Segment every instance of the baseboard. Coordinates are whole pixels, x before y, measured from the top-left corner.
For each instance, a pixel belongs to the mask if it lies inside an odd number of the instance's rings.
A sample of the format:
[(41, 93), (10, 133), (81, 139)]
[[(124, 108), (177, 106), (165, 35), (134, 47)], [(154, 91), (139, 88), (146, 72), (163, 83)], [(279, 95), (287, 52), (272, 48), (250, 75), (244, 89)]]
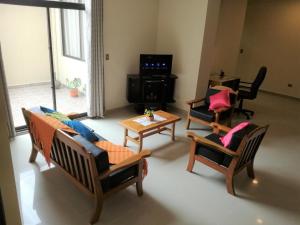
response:
[(292, 96), (287, 95), (273, 92), (265, 90), (259, 90), (260, 91), (258, 92), (265, 93), (276, 96), (282, 97), (289, 98), (300, 101), (300, 98), (299, 98)]
[(42, 85), (51, 84), (51, 82), (49, 81), (44, 81), (46, 82), (42, 82), (34, 83), (27, 84), (13, 85), (7, 87), (9, 88), (16, 88), (29, 87)]
[(188, 111), (184, 109), (180, 108), (176, 107), (178, 106), (172, 105), (168, 107), (171, 109), (172, 109), (172, 111), (178, 112), (180, 114), (187, 116), (188, 115)]
[(114, 113), (112, 112), (119, 111), (121, 109), (129, 108), (133, 106), (130, 104), (128, 104), (126, 105), (114, 108), (108, 109), (109, 110), (105, 110), (105, 114)]
[[(128, 109), (130, 110), (134, 108), (134, 105), (133, 104), (129, 104), (127, 105), (111, 109), (105, 111), (105, 115), (110, 114), (123, 109)], [(169, 110), (167, 111), (178, 112), (178, 114), (180, 114), (184, 116), (187, 116), (188, 112), (188, 111), (185, 110), (177, 107), (174, 105), (168, 105)], [(105, 116), (104, 117), (105, 119)]]

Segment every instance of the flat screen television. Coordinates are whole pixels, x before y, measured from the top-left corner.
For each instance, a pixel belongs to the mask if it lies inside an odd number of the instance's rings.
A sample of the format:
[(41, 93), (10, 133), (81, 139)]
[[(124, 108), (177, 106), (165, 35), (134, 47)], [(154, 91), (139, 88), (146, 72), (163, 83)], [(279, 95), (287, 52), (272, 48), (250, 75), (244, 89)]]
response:
[(141, 54), (140, 57), (140, 75), (170, 75), (172, 70), (172, 61), (173, 55), (152, 54)]

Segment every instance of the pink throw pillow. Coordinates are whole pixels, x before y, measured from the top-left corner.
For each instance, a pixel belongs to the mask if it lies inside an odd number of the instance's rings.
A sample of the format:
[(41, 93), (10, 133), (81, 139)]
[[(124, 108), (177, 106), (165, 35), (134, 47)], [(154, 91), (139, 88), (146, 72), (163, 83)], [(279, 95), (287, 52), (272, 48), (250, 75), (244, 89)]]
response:
[(227, 108), (231, 106), (230, 101), (230, 91), (227, 89), (221, 91), (216, 94), (210, 96), (210, 101), (209, 110), (214, 111), (212, 110), (217, 110), (221, 108)]
[(233, 134), (238, 131), (244, 128), (250, 124), (250, 122), (243, 122), (237, 125), (228, 132), (225, 136), (221, 137), (220, 136), (220, 141), (223, 143), (224, 147), (228, 147), (230, 144)]

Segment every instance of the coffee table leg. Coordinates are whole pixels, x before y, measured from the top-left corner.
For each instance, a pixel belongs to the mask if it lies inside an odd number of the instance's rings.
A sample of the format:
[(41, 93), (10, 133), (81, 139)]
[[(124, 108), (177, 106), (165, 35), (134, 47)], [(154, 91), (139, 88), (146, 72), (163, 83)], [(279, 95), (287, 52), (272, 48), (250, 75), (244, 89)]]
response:
[(129, 129), (125, 128), (124, 133), (124, 141), (123, 146), (126, 147), (127, 146), (127, 142), (128, 130)]
[(141, 152), (143, 145), (143, 134), (139, 134), (139, 152)]
[(172, 136), (172, 141), (175, 141), (175, 123), (173, 123), (172, 125), (172, 129), (171, 133), (172, 131), (172, 135), (171, 138)]

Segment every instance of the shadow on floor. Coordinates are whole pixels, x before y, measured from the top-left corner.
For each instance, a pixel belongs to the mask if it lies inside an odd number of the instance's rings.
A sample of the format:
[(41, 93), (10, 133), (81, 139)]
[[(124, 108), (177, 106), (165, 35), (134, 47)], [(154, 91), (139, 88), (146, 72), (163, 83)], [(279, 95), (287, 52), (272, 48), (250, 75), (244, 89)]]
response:
[[(93, 211), (93, 199), (83, 193), (68, 179), (63, 175), (59, 169), (55, 168), (48, 169), (44, 166), (41, 166), (37, 163), (33, 163), (33, 175), (35, 180), (34, 184), (30, 183), (35, 187), (27, 187), (33, 189), (34, 198), (31, 208), (34, 212), (29, 215), (36, 214), (36, 218), (33, 222), (31, 217), (25, 220), (38, 225), (61, 224), (68, 224), (77, 225), (87, 224)], [(145, 192), (141, 197), (137, 196), (134, 184), (133, 185), (111, 196), (104, 201), (103, 210), (99, 220), (97, 224), (113, 225), (122, 224), (133, 224), (154, 225), (152, 224), (162, 225), (173, 224), (175, 215), (165, 206), (152, 196)], [(58, 224), (55, 218), (60, 218)], [(39, 190), (38, 192), (34, 190)]]
[(151, 157), (153, 157), (164, 160), (169, 161), (173, 161), (187, 154), (188, 154), (190, 143), (188, 139), (184, 137), (178, 137), (177, 135), (176, 140), (176, 142), (169, 142), (151, 150), (152, 154)]
[(300, 187), (294, 180), (288, 179), (284, 177), (276, 175), (276, 170), (274, 173), (267, 171), (256, 171), (256, 177), (259, 183), (256, 186), (256, 188), (249, 188), (249, 186), (254, 186), (255, 184), (248, 185), (248, 187), (239, 187), (248, 190), (243, 193), (239, 194), (238, 197), (245, 199), (249, 201), (253, 201), (261, 204), (268, 205), (277, 209), (289, 211), (295, 213), (300, 213)]

